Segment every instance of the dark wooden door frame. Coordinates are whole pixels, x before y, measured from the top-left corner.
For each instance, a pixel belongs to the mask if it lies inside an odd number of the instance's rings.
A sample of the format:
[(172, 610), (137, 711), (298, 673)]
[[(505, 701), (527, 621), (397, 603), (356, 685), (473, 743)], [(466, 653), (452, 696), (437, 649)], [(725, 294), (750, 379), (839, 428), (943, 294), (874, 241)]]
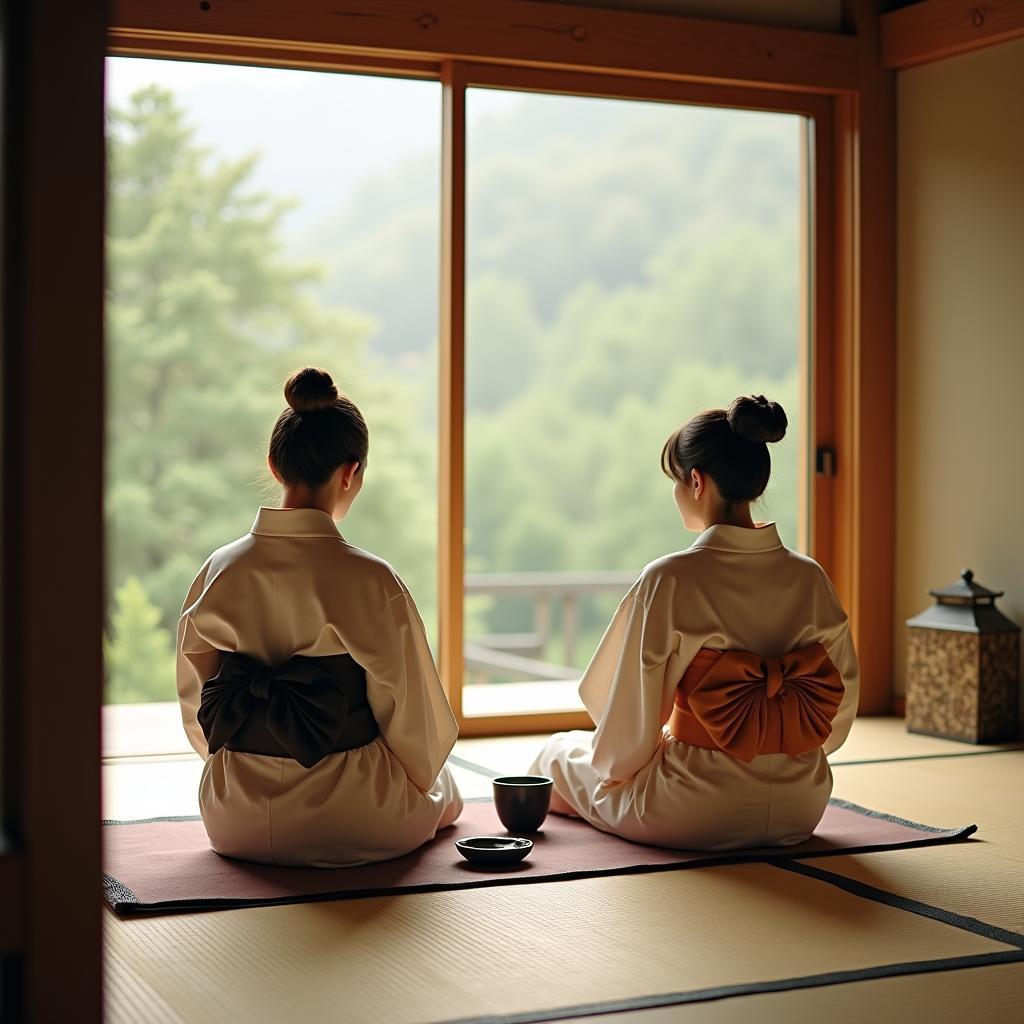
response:
[(2, 421), (2, 656), (2, 814), (7, 849), (0, 872), (4, 965), (0, 1015), (5, 1020), (101, 1022), (100, 708), (102, 692), (103, 459), (104, 139), (103, 83), (107, 12), (103, 2), (66, 3), (62, 0), (3, 0), (3, 128)]

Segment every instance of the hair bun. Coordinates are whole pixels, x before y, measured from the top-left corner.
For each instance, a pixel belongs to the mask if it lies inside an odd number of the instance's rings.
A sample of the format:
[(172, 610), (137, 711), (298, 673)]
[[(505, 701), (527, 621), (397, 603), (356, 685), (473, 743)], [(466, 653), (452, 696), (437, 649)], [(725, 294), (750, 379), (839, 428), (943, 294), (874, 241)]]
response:
[(786, 413), (778, 403), (770, 401), (763, 395), (737, 397), (728, 409), (728, 422), (734, 433), (751, 441), (771, 443), (780, 441), (785, 435), (788, 424)]
[(305, 367), (296, 371), (289, 377), (284, 386), (284, 395), (289, 406), (297, 413), (308, 413), (332, 408), (338, 402), (339, 392), (327, 370), (316, 367)]

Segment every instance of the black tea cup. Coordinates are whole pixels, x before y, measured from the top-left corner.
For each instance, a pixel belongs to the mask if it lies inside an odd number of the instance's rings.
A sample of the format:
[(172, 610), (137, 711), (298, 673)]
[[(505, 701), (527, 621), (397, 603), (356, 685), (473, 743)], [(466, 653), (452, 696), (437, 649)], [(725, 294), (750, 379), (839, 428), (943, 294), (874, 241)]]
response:
[(549, 811), (553, 782), (551, 778), (543, 776), (504, 776), (493, 779), (494, 802), (499, 819), (509, 832), (536, 832), (542, 825)]

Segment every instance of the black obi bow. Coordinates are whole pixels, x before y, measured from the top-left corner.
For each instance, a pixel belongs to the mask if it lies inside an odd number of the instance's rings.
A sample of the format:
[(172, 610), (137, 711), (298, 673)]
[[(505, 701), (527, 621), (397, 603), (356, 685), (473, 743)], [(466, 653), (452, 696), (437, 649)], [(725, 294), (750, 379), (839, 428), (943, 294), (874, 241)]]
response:
[(278, 667), (267, 666), (244, 654), (223, 652), (219, 673), (203, 684), (198, 718), (212, 754), (223, 748), (250, 753), (290, 757), (309, 769), (330, 753), (354, 749), (372, 741), (380, 733), (366, 698), (366, 673), (348, 654), (319, 657), (294, 656)]

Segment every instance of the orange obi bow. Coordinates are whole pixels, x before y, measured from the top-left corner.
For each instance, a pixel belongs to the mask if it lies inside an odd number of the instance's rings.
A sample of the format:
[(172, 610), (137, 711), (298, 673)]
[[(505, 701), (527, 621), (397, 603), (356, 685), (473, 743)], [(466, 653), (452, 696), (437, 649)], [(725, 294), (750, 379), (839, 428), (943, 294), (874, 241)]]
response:
[(719, 749), (746, 763), (761, 754), (780, 753), (796, 756), (819, 748), (828, 737), (845, 689), (841, 677), (820, 643), (774, 658), (766, 658), (744, 651), (717, 651), (705, 648), (698, 651), (678, 687), (668, 728), (677, 740), (708, 749)]

